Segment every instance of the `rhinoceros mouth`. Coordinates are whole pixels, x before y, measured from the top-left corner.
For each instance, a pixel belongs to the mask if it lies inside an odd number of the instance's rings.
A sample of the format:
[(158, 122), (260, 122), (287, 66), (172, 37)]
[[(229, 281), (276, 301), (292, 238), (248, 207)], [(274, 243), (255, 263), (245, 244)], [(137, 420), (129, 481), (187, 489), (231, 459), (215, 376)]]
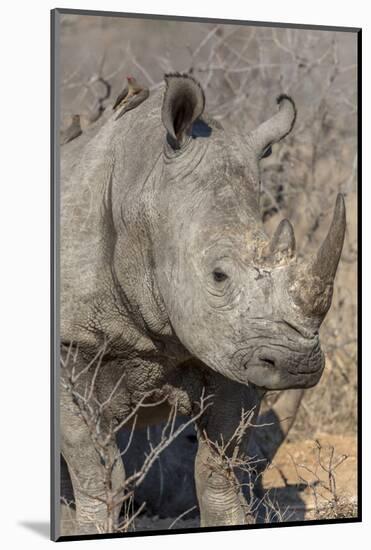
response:
[(319, 381), (323, 372), (325, 363), (323, 353), (318, 345), (313, 350), (304, 357), (300, 357), (290, 356), (286, 357), (281, 354), (269, 353), (266, 351), (255, 356), (254, 361), (248, 361), (243, 365), (244, 377), (251, 383), (259, 387), (272, 390), (302, 388), (308, 388), (316, 385)]
[(249, 365), (246, 369), (246, 377), (248, 382), (253, 384), (258, 387), (269, 390), (278, 390), (302, 388), (309, 388), (315, 386), (320, 380), (323, 370), (322, 366), (317, 367), (316, 371), (299, 371), (293, 372), (263, 362), (259, 364)]

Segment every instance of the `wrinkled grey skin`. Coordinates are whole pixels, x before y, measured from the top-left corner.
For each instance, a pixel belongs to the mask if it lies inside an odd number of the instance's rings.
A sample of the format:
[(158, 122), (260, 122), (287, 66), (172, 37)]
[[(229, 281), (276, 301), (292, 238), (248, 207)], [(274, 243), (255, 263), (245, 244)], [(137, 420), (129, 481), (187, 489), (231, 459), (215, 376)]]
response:
[[(267, 149), (290, 132), (297, 114), (291, 98), (279, 97), (279, 112), (251, 133), (226, 132), (220, 124), (205, 115), (203, 91), (193, 79), (177, 75), (167, 77), (167, 85), (154, 93), (140, 106), (117, 121), (109, 111), (99, 125), (62, 149), (61, 246), (61, 322), (62, 356), (71, 342), (78, 344), (78, 368), (83, 368), (105, 343), (106, 353), (94, 385), (97, 399), (103, 402), (122, 377), (107, 414), (107, 421), (124, 418), (145, 392), (156, 390), (153, 401), (166, 396), (168, 405), (178, 403), (180, 414), (193, 414), (203, 390), (213, 395), (212, 404), (198, 423), (198, 450), (195, 466), (195, 479), (202, 526), (242, 524), (247, 522), (243, 498), (225, 477), (209, 469), (210, 447), (205, 444), (203, 432), (212, 440), (229, 439), (239, 422), (242, 410), (254, 409), (256, 416), (265, 389), (292, 389), (271, 413), (282, 423), (264, 431), (264, 437), (246, 435), (238, 451), (246, 451), (249, 440), (270, 459), (290, 427), (304, 390), (318, 383), (325, 365), (317, 331), (331, 303), (333, 282), (342, 247), (345, 227), (345, 212), (342, 196), (338, 197), (330, 231), (318, 254), (306, 265), (296, 265), (294, 232), (288, 220), (282, 221), (271, 240), (265, 233), (259, 214), (259, 161)], [(94, 532), (96, 524), (105, 520), (106, 507), (93, 496), (103, 497), (103, 470), (86, 426), (68, 393), (61, 387), (61, 448), (70, 472), (75, 495), (78, 530), (82, 533)], [(164, 405), (155, 410), (145, 408), (140, 423), (154, 422), (167, 415), (169, 408)], [(113, 487), (119, 487), (125, 475), (122, 462), (118, 459), (113, 477)], [(110, 449), (117, 456), (117, 447)]]

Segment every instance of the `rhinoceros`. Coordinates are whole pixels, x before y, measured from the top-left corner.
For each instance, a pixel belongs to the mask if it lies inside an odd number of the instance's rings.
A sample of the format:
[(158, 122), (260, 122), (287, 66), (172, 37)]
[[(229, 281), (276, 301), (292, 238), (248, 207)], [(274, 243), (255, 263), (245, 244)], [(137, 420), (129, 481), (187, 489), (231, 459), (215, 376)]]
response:
[[(79, 349), (75, 366), (93, 386), (97, 403), (116, 395), (105, 412), (107, 424), (125, 418), (145, 394), (154, 392), (161, 403), (155, 410), (144, 409), (142, 423), (164, 418), (175, 401), (180, 415), (193, 415), (204, 393), (212, 395), (211, 404), (197, 420), (198, 449), (195, 464), (195, 479), (201, 526), (241, 525), (249, 521), (243, 496), (227, 478), (211, 467), (213, 448), (210, 442), (229, 441), (241, 419), (241, 411), (253, 411), (256, 421), (261, 401), (266, 390), (284, 390), (273, 412), (280, 423), (263, 429), (262, 448), (271, 456), (289, 430), (304, 390), (318, 384), (325, 366), (318, 330), (331, 304), (334, 280), (343, 244), (346, 221), (343, 195), (338, 195), (329, 232), (317, 253), (305, 262), (297, 262), (293, 226), (284, 218), (270, 238), (264, 229), (259, 208), (260, 187), (259, 162), (273, 144), (284, 138), (293, 128), (296, 116), (295, 102), (287, 95), (278, 96), (278, 111), (252, 131), (227, 128), (205, 112), (205, 96), (201, 85), (190, 75), (170, 74), (143, 104), (116, 121), (113, 111), (107, 110), (98, 125), (61, 149), (61, 272), (60, 335), (63, 351), (73, 344)], [(61, 450), (71, 476), (76, 505), (77, 533), (92, 533), (108, 513), (104, 501), (104, 467), (92, 442), (91, 434), (75, 401), (62, 383), (60, 392)], [(116, 458), (111, 481), (114, 489), (124, 482), (124, 467), (115, 443), (110, 450)], [(244, 452), (259, 428), (251, 428), (228, 452)], [(104, 348), (98, 373), (87, 365)]]

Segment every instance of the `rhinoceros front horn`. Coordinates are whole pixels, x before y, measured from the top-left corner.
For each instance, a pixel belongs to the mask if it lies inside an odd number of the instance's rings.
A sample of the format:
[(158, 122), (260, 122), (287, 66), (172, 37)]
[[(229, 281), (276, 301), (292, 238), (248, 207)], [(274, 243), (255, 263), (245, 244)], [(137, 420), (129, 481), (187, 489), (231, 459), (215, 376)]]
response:
[(316, 255), (310, 264), (309, 269), (312, 274), (319, 277), (325, 284), (333, 282), (340, 258), (344, 240), (346, 224), (346, 215), (344, 199), (342, 194), (338, 194), (337, 197), (331, 225), (327, 235)]
[(278, 142), (290, 133), (295, 123), (297, 113), (294, 101), (289, 96), (282, 94), (276, 99), (279, 106), (279, 110), (277, 114), (261, 124), (257, 129), (250, 133), (250, 143), (258, 158), (262, 158), (264, 154), (272, 144)]
[(302, 310), (304, 314), (315, 317), (321, 321), (331, 305), (334, 279), (340, 258), (344, 240), (346, 224), (346, 219), (344, 199), (342, 194), (338, 194), (336, 201), (332, 222), (327, 235), (317, 253), (309, 263), (299, 266), (293, 272), (293, 279), (290, 288), (290, 292), (295, 302)]

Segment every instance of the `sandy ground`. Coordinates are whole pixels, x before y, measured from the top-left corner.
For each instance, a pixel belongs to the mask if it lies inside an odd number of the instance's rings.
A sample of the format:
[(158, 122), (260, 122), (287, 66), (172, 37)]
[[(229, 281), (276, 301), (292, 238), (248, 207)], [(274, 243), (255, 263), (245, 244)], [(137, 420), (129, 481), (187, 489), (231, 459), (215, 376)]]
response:
[[(301, 519), (316, 519), (316, 507), (320, 510), (333, 500), (334, 494), (342, 501), (356, 503), (357, 493), (357, 442), (354, 436), (321, 434), (316, 438), (322, 448), (320, 452), (314, 440), (297, 441), (290, 443), (285, 443), (278, 452), (272, 464), (263, 475), (263, 486), (269, 493), (272, 499), (276, 500), (281, 510), (287, 509), (286, 520)], [(332, 469), (335, 480), (331, 480), (330, 463), (333, 448)]]
[[(317, 440), (321, 447), (319, 464), (319, 450), (314, 440), (303, 440), (284, 444), (277, 454), (272, 464), (263, 475), (263, 488), (269, 492), (270, 500), (279, 508), (285, 521), (318, 519), (317, 510), (320, 514), (333, 501), (334, 491), (340, 502), (351, 504), (355, 504), (357, 500), (357, 444), (356, 439), (353, 435), (346, 436), (320, 434)], [(167, 529), (174, 519), (170, 518), (162, 519), (155, 517), (142, 516), (136, 523), (136, 529), (140, 530), (153, 529)], [(173, 527), (185, 529), (199, 526), (199, 518), (184, 519), (176, 522)], [(330, 491), (329, 468), (332, 449), (334, 449), (332, 464), (335, 480), (335, 484)]]
[[(357, 442), (355, 437), (351, 435), (338, 435), (320, 434), (316, 440), (304, 440), (285, 443), (278, 452), (272, 464), (263, 475), (263, 487), (268, 492), (270, 500), (281, 512), (284, 521), (318, 519), (318, 511), (323, 511), (332, 502), (335, 493), (340, 502), (348, 504), (342, 508), (339, 517), (349, 516), (349, 509), (354, 508), (357, 498)], [(150, 530), (183, 529), (199, 527), (199, 517), (187, 518), (187, 514), (182, 518), (161, 518), (154, 516), (141, 515), (135, 522), (136, 531)], [(72, 517), (68, 508), (62, 505), (62, 529), (70, 529)], [(330, 470), (334, 473), (335, 483), (331, 477)], [(329, 468), (332, 456), (332, 468)], [(322, 449), (318, 449), (317, 441)]]

